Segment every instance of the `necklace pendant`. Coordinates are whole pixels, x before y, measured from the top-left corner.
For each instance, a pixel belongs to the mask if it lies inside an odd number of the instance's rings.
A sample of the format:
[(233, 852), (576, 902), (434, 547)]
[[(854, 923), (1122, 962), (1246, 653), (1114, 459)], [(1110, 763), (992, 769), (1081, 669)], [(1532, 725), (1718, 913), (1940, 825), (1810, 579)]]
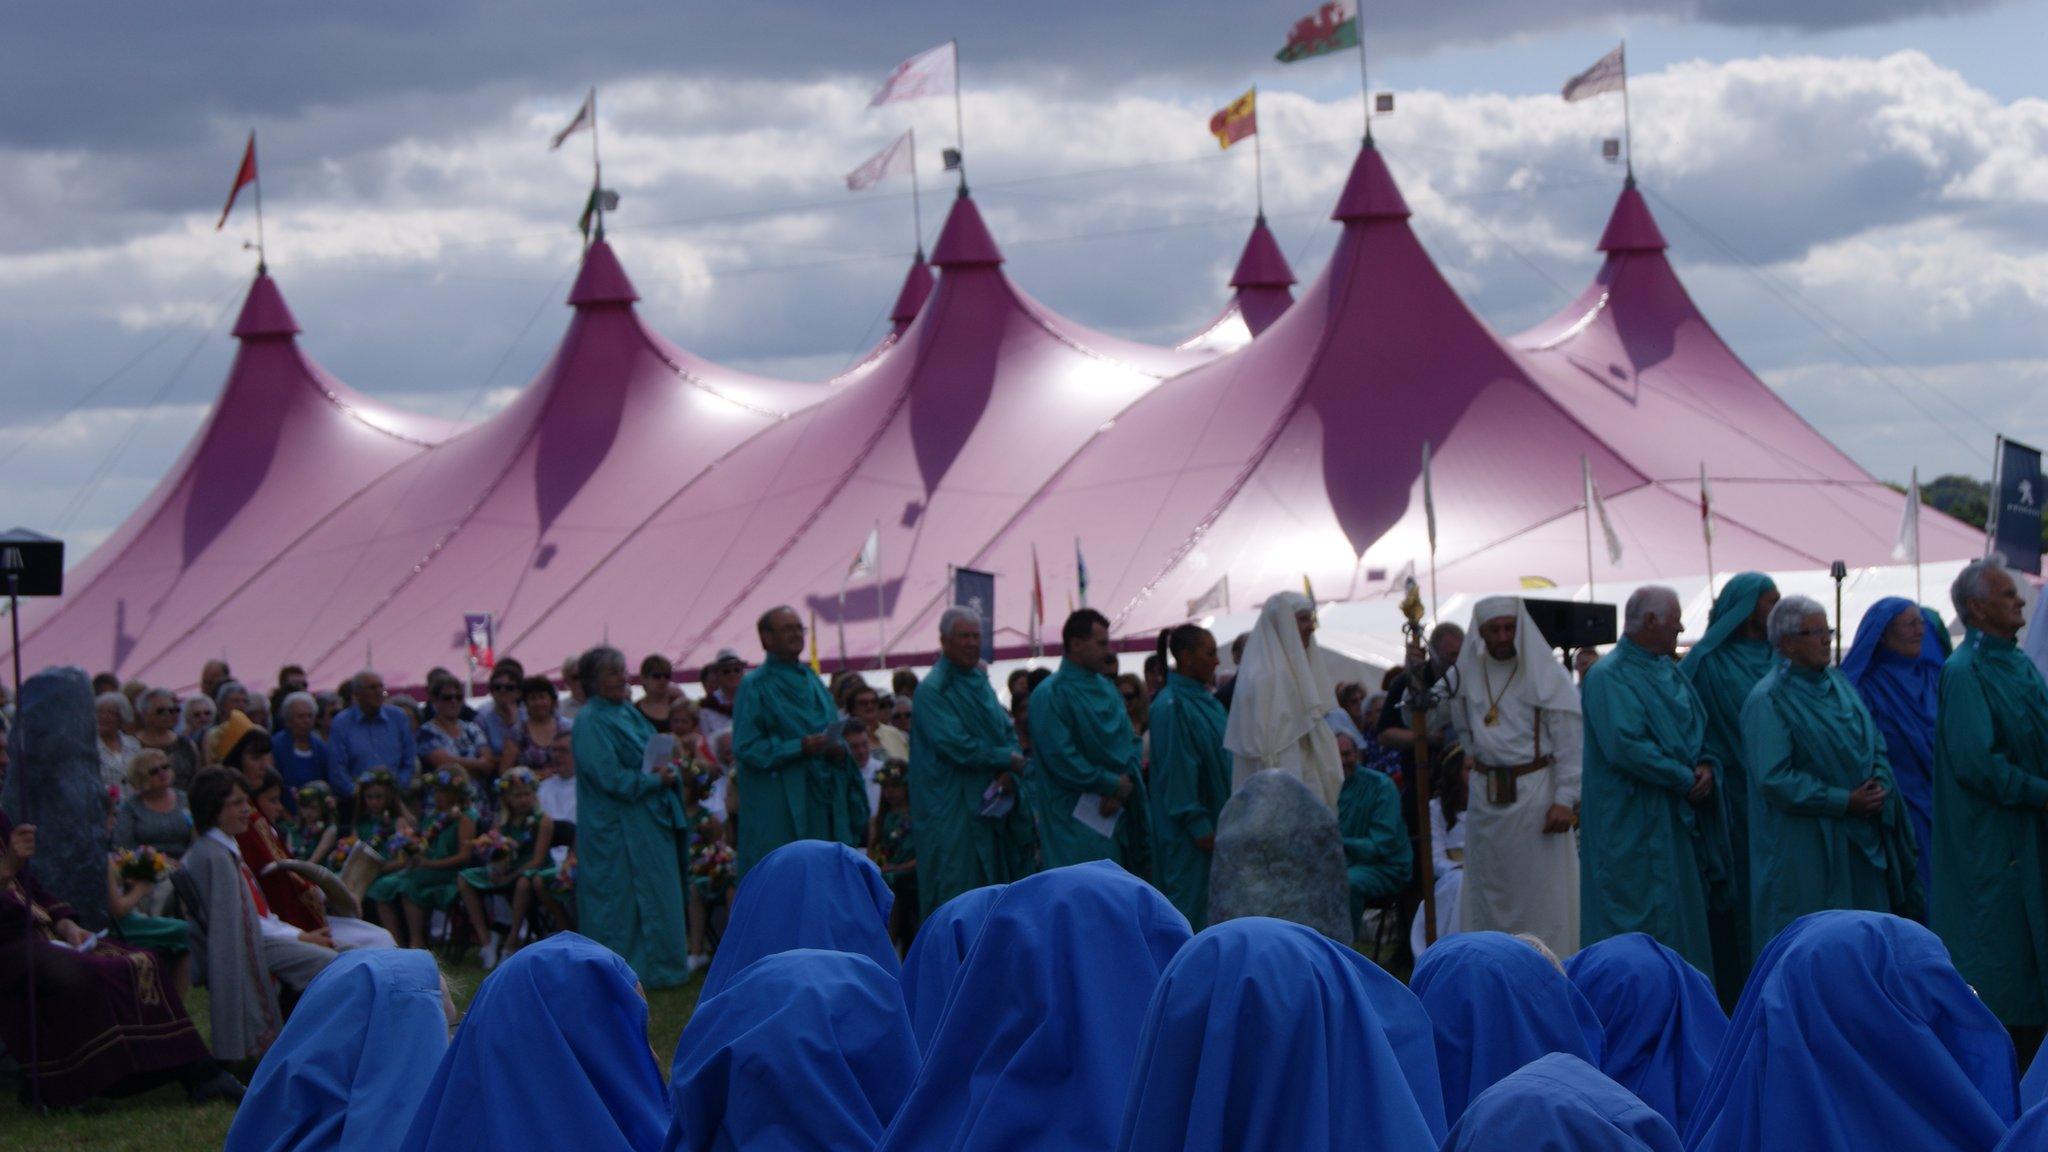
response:
[(1488, 727), (1496, 726), (1500, 718), (1498, 707), (1494, 707), (1490, 707), (1484, 718), (1484, 725)]

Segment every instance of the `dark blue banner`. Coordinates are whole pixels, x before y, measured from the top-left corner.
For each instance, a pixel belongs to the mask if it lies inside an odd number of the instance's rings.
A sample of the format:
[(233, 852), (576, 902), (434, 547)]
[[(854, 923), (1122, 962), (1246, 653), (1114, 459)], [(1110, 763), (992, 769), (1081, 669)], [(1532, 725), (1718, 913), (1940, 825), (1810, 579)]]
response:
[(993, 614), (995, 603), (995, 578), (992, 573), (957, 567), (954, 571), (953, 604), (973, 611), (981, 618), (981, 655), (984, 662), (993, 662), (995, 623)]
[(2012, 567), (2034, 575), (2041, 574), (2042, 498), (2041, 452), (2012, 440), (2000, 438), (1997, 471), (1998, 478), (1992, 511), (1991, 546)]

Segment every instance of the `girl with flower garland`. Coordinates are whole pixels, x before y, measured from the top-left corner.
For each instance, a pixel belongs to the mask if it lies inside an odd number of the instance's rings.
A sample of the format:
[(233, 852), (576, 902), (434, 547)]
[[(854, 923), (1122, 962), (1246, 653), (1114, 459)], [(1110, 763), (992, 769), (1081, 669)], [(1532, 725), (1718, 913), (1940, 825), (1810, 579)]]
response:
[(722, 814), (710, 803), (718, 773), (715, 766), (700, 760), (686, 780), (684, 808), (689, 835), (690, 853), (686, 879), (686, 917), (688, 936), (687, 971), (694, 972), (709, 966), (705, 938), (714, 913), (722, 919), (729, 911), (728, 895), (734, 878), (734, 854)]
[(430, 782), (436, 812), (420, 835), (419, 858), (401, 874), (401, 896), (406, 932), (400, 946), (427, 948), (430, 944), (428, 928), (429, 912), (450, 910), (459, 898), (459, 871), (470, 864), (477, 827), (477, 812), (467, 806), (471, 792), (469, 776), (463, 767), (452, 765), (436, 769)]
[(417, 845), (414, 820), (402, 801), (402, 794), (394, 773), (385, 768), (375, 768), (362, 779), (356, 791), (357, 817), (350, 835), (337, 842), (330, 857), (330, 868), (340, 872), (353, 846), (359, 842), (382, 858), (378, 876), (363, 893), (362, 901), (366, 908), (375, 907), (378, 921), (397, 939), (403, 939), (403, 917), (399, 902), (403, 889), (403, 875)]
[(128, 945), (155, 953), (161, 971), (181, 1001), (190, 993), (188, 925), (185, 920), (148, 915), (140, 910), (157, 884), (168, 877), (178, 864), (152, 847), (143, 846), (110, 854), (107, 875), (107, 910), (116, 937)]
[(325, 781), (312, 781), (296, 790), (296, 816), (282, 829), (287, 846), (293, 857), (300, 860), (315, 862), (328, 860), (340, 837), (340, 830), (336, 821), (334, 800), (330, 786)]
[(871, 819), (868, 835), (869, 854), (881, 871), (895, 896), (890, 922), (890, 933), (900, 953), (906, 952), (917, 930), (919, 902), (916, 869), (916, 847), (913, 839), (906, 762), (890, 758), (876, 773), (875, 779), (880, 791), (880, 806)]
[[(532, 770), (522, 765), (504, 770), (498, 782), (501, 813), (498, 828), (477, 839), (477, 854), (484, 862), (459, 872), (458, 890), (472, 927), (480, 941), (479, 958), (485, 972), (495, 968), (500, 959), (516, 951), (518, 933), (534, 900), (536, 887), (555, 877), (552, 856), (554, 821), (537, 807), (538, 780)], [(511, 909), (508, 930), (502, 938), (491, 930), (485, 899), (498, 894), (509, 898)]]

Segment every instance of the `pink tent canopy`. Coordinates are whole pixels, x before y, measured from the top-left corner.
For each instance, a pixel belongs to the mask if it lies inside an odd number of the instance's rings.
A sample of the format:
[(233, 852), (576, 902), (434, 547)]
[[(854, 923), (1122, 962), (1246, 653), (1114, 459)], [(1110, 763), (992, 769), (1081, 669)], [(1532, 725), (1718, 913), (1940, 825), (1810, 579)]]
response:
[(1217, 352), (1235, 351), (1260, 334), (1292, 304), (1292, 287), (1296, 281), (1261, 213), (1257, 218), (1229, 283), (1235, 292), (1223, 311), (1198, 334), (1177, 346), (1183, 349)]
[[(315, 364), (295, 339), (301, 330), (271, 276), (258, 272), (232, 332), (241, 345), (211, 413), (182, 455), (138, 509), (84, 561), (67, 574), (64, 600), (23, 604), (23, 648), (41, 658), (82, 662), (94, 669), (133, 670), (136, 652), (160, 648), (185, 636), (195, 616), (287, 548), (304, 529), (452, 432), (452, 424), (388, 407), (341, 384)], [(206, 637), (189, 672), (196, 677), (200, 661), (222, 652), (222, 635)]]

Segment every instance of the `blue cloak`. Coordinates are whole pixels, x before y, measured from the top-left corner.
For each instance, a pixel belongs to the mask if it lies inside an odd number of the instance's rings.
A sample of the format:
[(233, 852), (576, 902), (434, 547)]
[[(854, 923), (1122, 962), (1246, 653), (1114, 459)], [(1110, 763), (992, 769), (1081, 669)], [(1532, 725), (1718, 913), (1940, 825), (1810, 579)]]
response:
[(554, 1148), (593, 1152), (654, 1152), (661, 1147), (668, 1122), (665, 1090), (647, 1038), (649, 1011), (632, 969), (621, 956), (578, 934), (561, 933), (519, 950), (485, 978), (429, 1086), (402, 1145), (403, 1152), (505, 1152), (509, 1149)]
[(377, 949), (345, 952), (311, 982), (284, 1028), (259, 1065), (225, 1143), (223, 1152), (383, 1152), (401, 1142), (449, 1041), (440, 974), (431, 954), (420, 950)]
[(998, 897), (969, 953), (909, 1097), (879, 1147), (894, 1152), (971, 1148), (1004, 1149), (1045, 1148), (1071, 1152), (1108, 1151), (1116, 1141), (1147, 1004), (1166, 965), (1191, 936), (1186, 920), (1157, 890), (1108, 861), (1052, 869), (1013, 883)]
[(2029, 1106), (2002, 1141), (1996, 1147), (1995, 1152), (2048, 1152), (2048, 1108), (2037, 1105)]
[(1554, 1053), (1534, 1061), (1488, 1088), (1473, 1101), (1444, 1145), (1445, 1152), (1681, 1152), (1683, 1145), (1667, 1119), (1602, 1073), (1573, 1056)]
[(728, 924), (701, 987), (700, 1000), (716, 995), (738, 972), (761, 958), (791, 949), (810, 948), (849, 952), (869, 957), (894, 976), (900, 965), (886, 927), (895, 897), (873, 861), (841, 843), (822, 840), (797, 840), (769, 852), (740, 879)]
[(715, 996), (700, 1000), (677, 1045), (670, 1082), (674, 1113), (663, 1152), (864, 1152), (873, 1148), (908, 1092), (918, 1068), (918, 1055), (897, 978), (863, 955), (798, 948), (764, 958), (743, 969)]
[(2032, 1109), (2048, 1097), (2048, 1059), (2037, 1052), (2021, 1082), (2021, 1103), (2023, 1108)]
[(1708, 1079), (1729, 1028), (1711, 981), (1676, 952), (1643, 933), (1631, 933), (1605, 939), (1575, 954), (1566, 964), (1567, 975), (1593, 1008), (1603, 1027), (1605, 1051), (1600, 1070), (1668, 1120), (1675, 1130), (1684, 1131), (1693, 1105)]
[(1602, 1028), (1597, 1015), (1564, 973), (1531, 945), (1501, 932), (1475, 932), (1450, 935), (1424, 953), (1409, 984), (1432, 1020), (1447, 1119), (1454, 1125), (1474, 1097), (1513, 1071), (1547, 1053), (1564, 1052), (1598, 1067), (1605, 1053)]
[(981, 929), (990, 910), (1007, 885), (991, 885), (970, 890), (945, 902), (923, 921), (901, 966), (901, 984), (920, 1052), (927, 1049), (972, 942)]
[[(1917, 851), (1918, 874), (1926, 891), (1931, 892), (1934, 739), (1940, 676), (1946, 655), (1943, 643), (1947, 636), (1938, 616), (1902, 597), (1888, 597), (1866, 610), (1840, 668), (1863, 698), (1882, 737), (1896, 786), (1904, 802)], [(1919, 610), (1927, 620), (1919, 656), (1909, 659), (1887, 651), (1880, 642), (1887, 626), (1903, 612)]]
[(1955, 970), (1940, 940), (1924, 927), (1885, 913), (1828, 910), (1800, 918), (1771, 941), (1744, 991), (1716, 1066), (1694, 1109), (1687, 1136), (1687, 1148), (1709, 1152), (1864, 1152), (1876, 1148), (1912, 1149), (1916, 1152), (1988, 1152), (2019, 1113), (2014, 1052), (2006, 1031)]
[[(1395, 1152), (1435, 1152), (1443, 1125), (1435, 1084), (1423, 1081), (1426, 1106), (1407, 1077), (1420, 1073), (1396, 1048), (1364, 977), (1372, 962), (1303, 926), (1267, 918), (1243, 918), (1208, 929), (1181, 950), (1162, 976), (1148, 1010), (1117, 1147), (1120, 1152), (1297, 1152), (1365, 1148)], [(1426, 1115), (1439, 1116), (1434, 1130)]]

